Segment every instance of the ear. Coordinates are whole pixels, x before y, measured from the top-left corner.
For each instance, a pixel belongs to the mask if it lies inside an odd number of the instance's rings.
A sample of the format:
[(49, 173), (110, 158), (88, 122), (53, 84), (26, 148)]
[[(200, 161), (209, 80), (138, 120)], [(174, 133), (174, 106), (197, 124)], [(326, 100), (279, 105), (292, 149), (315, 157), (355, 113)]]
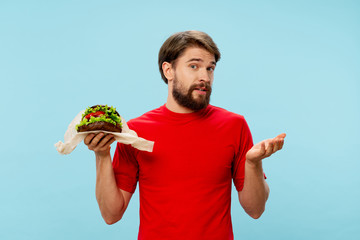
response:
[(165, 77), (167, 78), (168, 82), (172, 81), (174, 78), (174, 71), (171, 63), (167, 62), (163, 62), (162, 67), (163, 72)]

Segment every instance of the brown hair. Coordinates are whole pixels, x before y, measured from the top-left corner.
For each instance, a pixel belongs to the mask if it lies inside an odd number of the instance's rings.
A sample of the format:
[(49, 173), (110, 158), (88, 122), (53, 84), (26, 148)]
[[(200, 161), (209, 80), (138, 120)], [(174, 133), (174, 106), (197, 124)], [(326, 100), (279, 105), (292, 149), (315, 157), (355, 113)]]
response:
[(158, 59), (159, 70), (162, 78), (167, 85), (168, 81), (163, 72), (162, 67), (163, 62), (168, 62), (175, 65), (176, 59), (182, 55), (186, 48), (191, 46), (195, 46), (203, 48), (213, 54), (217, 63), (220, 59), (221, 55), (216, 45), (208, 34), (198, 31), (185, 31), (176, 33), (171, 36), (165, 41), (160, 49)]

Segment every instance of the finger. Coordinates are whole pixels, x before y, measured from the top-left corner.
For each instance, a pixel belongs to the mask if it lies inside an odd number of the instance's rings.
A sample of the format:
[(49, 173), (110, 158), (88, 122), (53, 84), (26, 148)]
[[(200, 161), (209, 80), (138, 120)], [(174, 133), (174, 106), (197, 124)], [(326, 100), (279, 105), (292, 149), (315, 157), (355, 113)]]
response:
[(284, 143), (284, 139), (281, 139), (280, 145), (280, 149), (279, 149), (280, 151), (283, 147)]
[(284, 143), (284, 139), (278, 139), (276, 142), (274, 149), (274, 153), (282, 149)]
[(281, 140), (277, 139), (274, 141), (274, 144), (273, 153), (278, 152), (276, 151), (280, 150), (281, 142)]
[(102, 149), (102, 150), (106, 150), (111, 148), (111, 144), (115, 141), (115, 138), (111, 138), (104, 146)]
[(273, 152), (274, 147), (274, 143), (273, 141), (269, 141), (267, 144), (266, 153), (265, 152), (265, 157), (269, 157)]
[(107, 151), (111, 149), (111, 145), (115, 140), (116, 139), (112, 138), (106, 142), (105, 145), (101, 146), (103, 147), (98, 147), (95, 149), (93, 150), (96, 152), (101, 151), (99, 152), (106, 151)]
[(100, 141), (104, 136), (104, 134), (105, 133), (101, 132), (99, 133), (94, 137), (92, 139), (89, 145), (89, 146), (93, 147), (93, 148), (97, 146)]
[(260, 152), (260, 156), (262, 156), (266, 154), (266, 144), (264, 140), (261, 144)]
[(111, 140), (115, 140), (113, 135), (109, 134), (102, 138), (98, 145), (99, 148), (101, 148), (107, 145), (110, 145), (114, 142)]
[(285, 135), (287, 134), (283, 133), (281, 134), (280, 134), (276, 137), (274, 138), (281, 138), (283, 139), (287, 136)]
[(91, 134), (93, 133), (89, 134), (85, 137), (84, 142), (84, 144), (89, 145), (91, 141), (95, 135), (96, 134)]

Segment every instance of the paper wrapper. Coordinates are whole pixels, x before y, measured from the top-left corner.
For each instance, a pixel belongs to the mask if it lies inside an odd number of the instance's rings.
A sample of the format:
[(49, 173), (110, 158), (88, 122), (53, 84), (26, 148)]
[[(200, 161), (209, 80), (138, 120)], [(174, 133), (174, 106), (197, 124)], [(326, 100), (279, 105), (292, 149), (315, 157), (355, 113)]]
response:
[(90, 133), (99, 133), (97, 132), (111, 133), (115, 138), (117, 142), (125, 144), (131, 144), (135, 148), (140, 149), (138, 150), (152, 152), (154, 144), (154, 142), (138, 137), (136, 132), (130, 129), (127, 125), (124, 119), (121, 116), (122, 126), (122, 132), (118, 133), (103, 131), (93, 131), (77, 133), (75, 126), (81, 121), (82, 115), (86, 110), (82, 110), (73, 120), (69, 125), (67, 130), (64, 136), (64, 143), (60, 141), (55, 144), (57, 151), (61, 154), (68, 154), (72, 152), (80, 142), (82, 142), (86, 136)]

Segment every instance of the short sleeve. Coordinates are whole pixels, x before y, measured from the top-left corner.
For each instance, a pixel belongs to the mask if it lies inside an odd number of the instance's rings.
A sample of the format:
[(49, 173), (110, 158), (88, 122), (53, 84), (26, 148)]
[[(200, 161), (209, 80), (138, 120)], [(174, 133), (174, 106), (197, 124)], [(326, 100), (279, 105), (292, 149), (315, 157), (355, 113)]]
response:
[(134, 148), (129, 145), (122, 144), (117, 142), (117, 145), (114, 156), (113, 161), (113, 168), (117, 185), (121, 189), (129, 192), (134, 193), (137, 185), (139, 168), (135, 155), (136, 152)]
[(245, 174), (245, 168), (246, 154), (249, 149), (253, 146), (253, 141), (251, 133), (247, 123), (246, 122), (244, 118), (243, 117), (243, 121), (241, 129), (239, 138), (236, 144), (237, 144), (236, 148), (237, 152), (235, 154), (235, 158), (232, 165), (232, 175), (234, 184), (237, 190), (237, 191), (241, 191), (243, 189)]

